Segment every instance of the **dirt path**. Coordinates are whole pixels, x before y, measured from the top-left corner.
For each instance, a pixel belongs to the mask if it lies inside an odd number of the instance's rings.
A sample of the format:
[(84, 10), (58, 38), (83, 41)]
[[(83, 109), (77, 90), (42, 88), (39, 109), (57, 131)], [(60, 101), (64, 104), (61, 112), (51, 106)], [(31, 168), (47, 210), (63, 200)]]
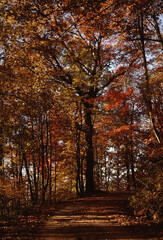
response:
[(84, 198), (77, 199), (62, 203), (58, 210), (53, 210), (52, 215), (49, 219), (46, 224), (39, 232), (36, 236), (36, 240), (89, 240), (128, 239), (163, 239), (160, 236), (160, 230), (155, 227), (157, 226), (149, 226), (146, 224), (143, 225), (139, 220), (128, 216), (126, 208), (128, 201), (128, 194), (124, 193), (111, 193), (105, 196), (96, 196)]

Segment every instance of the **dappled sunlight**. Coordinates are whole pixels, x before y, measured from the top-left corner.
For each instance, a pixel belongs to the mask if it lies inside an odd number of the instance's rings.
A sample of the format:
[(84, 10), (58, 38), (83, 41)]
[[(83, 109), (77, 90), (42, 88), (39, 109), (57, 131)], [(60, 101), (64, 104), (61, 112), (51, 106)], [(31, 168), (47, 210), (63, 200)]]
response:
[(152, 227), (145, 224), (140, 219), (133, 217), (129, 216), (127, 210), (127, 205), (129, 194), (124, 197), (124, 193), (118, 192), (120, 193), (109, 193), (108, 196), (102, 197), (97, 196), (84, 198), (80, 200), (77, 199), (72, 201), (69, 201), (69, 205), (58, 210), (55, 212), (54, 210), (54, 215), (50, 217), (46, 223), (43, 228), (39, 229), (38, 234), (36, 237), (37, 240), (62, 239), (77, 239), (78, 236), (84, 240), (89, 239), (95, 240), (96, 239), (149, 239), (153, 239), (157, 236), (151, 232)]

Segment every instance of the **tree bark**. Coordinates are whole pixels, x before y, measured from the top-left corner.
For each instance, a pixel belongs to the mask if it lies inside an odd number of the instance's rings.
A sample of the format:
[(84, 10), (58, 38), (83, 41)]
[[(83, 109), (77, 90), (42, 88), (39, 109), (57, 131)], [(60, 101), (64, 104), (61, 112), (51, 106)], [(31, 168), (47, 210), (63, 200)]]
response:
[(88, 103), (89, 102), (84, 102), (85, 112), (85, 117), (84, 115), (85, 121), (85, 127), (86, 125), (85, 134), (85, 139), (87, 144), (86, 155), (86, 192), (88, 193), (92, 193), (95, 191), (94, 182), (93, 172), (94, 162), (94, 157), (93, 140), (92, 142), (93, 136), (93, 131), (92, 114), (92, 104)]

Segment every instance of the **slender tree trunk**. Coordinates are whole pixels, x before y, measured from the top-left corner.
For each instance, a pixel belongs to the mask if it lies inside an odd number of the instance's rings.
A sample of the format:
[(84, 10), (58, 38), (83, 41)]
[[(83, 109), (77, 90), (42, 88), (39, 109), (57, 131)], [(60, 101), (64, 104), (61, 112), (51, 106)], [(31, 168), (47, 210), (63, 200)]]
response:
[[(80, 191), (82, 195), (84, 193), (84, 189), (83, 174), (83, 165), (85, 153), (81, 154), (81, 151), (80, 154)], [(81, 136), (81, 132), (83, 129), (83, 117), (82, 108), (82, 104), (80, 103), (79, 113), (80, 115), (80, 130), (79, 128), (80, 132), (80, 138)]]
[(108, 189), (108, 176), (109, 178), (108, 171), (108, 163), (106, 153), (105, 154), (105, 190), (107, 193)]
[(33, 175), (34, 181), (35, 191), (34, 195), (35, 193), (35, 202), (37, 202), (38, 198), (38, 184), (37, 180), (36, 167), (36, 160), (33, 152), (32, 156), (33, 164)]
[(85, 132), (85, 137), (87, 145), (86, 154), (86, 192), (88, 193), (92, 193), (95, 191), (94, 184), (93, 170), (94, 164), (94, 157), (93, 140), (92, 142), (93, 136), (93, 131), (92, 114), (92, 104), (91, 104), (87, 102), (84, 103), (85, 109), (85, 123), (86, 127)]
[(134, 151), (133, 136), (133, 126), (132, 128), (133, 122), (133, 110), (132, 110), (130, 119), (131, 127), (130, 131), (132, 132), (130, 132), (131, 138), (131, 146), (130, 161), (131, 166), (132, 178), (133, 186), (135, 189), (136, 185), (135, 175), (134, 162)]
[[(1, 112), (0, 121), (0, 177), (3, 177), (3, 172), (2, 168), (3, 164), (4, 153), (3, 148), (3, 117)], [(3, 100), (1, 100), (1, 109), (3, 109)]]
[(47, 112), (46, 115), (46, 149), (45, 147), (46, 153), (46, 173), (45, 171), (46, 175), (45, 173), (46, 179), (46, 183), (44, 187), (45, 191), (45, 193), (46, 193), (49, 183), (50, 170), (49, 161), (49, 117)]
[[(3, 177), (3, 170), (2, 170), (2, 167), (3, 167), (3, 156), (5, 155), (3, 154), (3, 144), (0, 142), (0, 177)], [(0, 138), (1, 138), (2, 135), (1, 135), (1, 133), (0, 133)], [(1, 132), (1, 129), (0, 129), (0, 132)], [(0, 139), (1, 142), (1, 139)], [(1, 127), (0, 127), (1, 128)]]
[(23, 158), (21, 156), (21, 151), (20, 153), (21, 149), (21, 147), (19, 144), (19, 186), (23, 181), (22, 171), (23, 167)]
[(83, 164), (84, 156), (81, 156), (81, 160), (80, 169), (80, 177), (81, 175), (80, 184), (80, 188), (82, 195), (84, 191), (84, 187), (83, 176)]
[(55, 200), (56, 203), (57, 199), (57, 147), (55, 142), (54, 148), (55, 156), (54, 154), (55, 162), (55, 166), (54, 170), (55, 172), (54, 182), (54, 186)]
[(117, 155), (117, 161), (116, 159), (117, 165), (117, 189), (119, 192), (120, 186), (120, 172), (119, 159)]
[(30, 192), (32, 202), (34, 205), (34, 197), (33, 193), (32, 184), (30, 176), (29, 169), (26, 156), (24, 152), (22, 157), (23, 157), (24, 164), (25, 162), (25, 167), (27, 175), (28, 181)]
[(129, 192), (130, 188), (130, 173), (129, 164), (127, 162), (126, 166), (127, 172), (127, 189)]
[(49, 177), (49, 194), (50, 200), (51, 202), (52, 188), (52, 135), (50, 130), (50, 162)]
[(100, 157), (98, 153), (98, 148), (96, 148), (96, 184), (97, 190), (100, 190), (100, 166), (98, 165), (100, 165), (99, 161), (101, 161), (99, 159)]
[[(129, 154), (127, 145), (127, 141), (126, 143), (125, 158), (126, 165), (127, 177), (127, 189), (129, 192), (130, 188), (130, 165)], [(126, 138), (127, 140), (127, 135)]]
[[(41, 137), (42, 153), (42, 204), (46, 203), (45, 202), (45, 200), (46, 192), (48, 187), (49, 181), (49, 167), (48, 156), (49, 156), (48, 152), (49, 136), (49, 126), (48, 117), (46, 113), (45, 125), (46, 129), (46, 134), (43, 133), (43, 126), (44, 128), (42, 121), (41, 124)], [(44, 139), (46, 136), (46, 142), (44, 145)], [(46, 159), (45, 157), (46, 154)], [(46, 167), (45, 165), (46, 163)]]
[[(37, 203), (38, 197), (38, 184), (37, 179), (36, 164), (36, 160), (34, 152), (32, 154), (33, 170), (33, 175), (35, 190), (34, 194), (35, 196), (35, 203)], [(33, 117), (32, 119), (32, 139), (34, 142), (34, 130), (33, 121)]]
[(76, 124), (76, 155), (77, 169), (76, 184), (76, 190), (78, 195), (79, 195), (83, 194), (84, 190), (83, 181), (83, 162), (80, 150), (80, 144), (81, 130), (77, 128), (79, 127)]
[(76, 184), (76, 190), (78, 195), (79, 195), (81, 194), (80, 189), (80, 184), (81, 186), (80, 179), (80, 133), (79, 131), (81, 130), (76, 129), (76, 153), (77, 169)]
[(151, 124), (155, 137), (159, 144), (160, 143), (161, 143), (159, 134), (157, 129), (155, 125), (155, 120), (153, 114), (152, 107), (151, 96), (149, 82), (149, 76), (147, 64), (146, 55), (145, 46), (144, 31), (144, 27), (143, 12), (141, 12), (141, 15), (139, 19), (138, 20), (139, 31), (141, 42), (141, 46), (143, 61), (144, 70), (145, 74), (145, 78), (146, 84), (145, 83), (146, 91), (145, 93), (143, 89), (143, 91), (144, 99), (147, 107), (149, 118), (151, 122)]
[(163, 41), (159, 26), (157, 20), (157, 18), (154, 11), (152, 15), (154, 21), (156, 33), (158, 38), (160, 41), (160, 43), (163, 51)]
[(41, 138), (41, 159), (42, 175), (42, 203), (46, 202), (45, 201), (45, 189), (44, 185), (45, 181), (45, 164), (44, 151), (44, 147), (43, 132), (43, 127), (42, 118), (41, 120), (41, 124), (40, 122), (41, 126), (41, 130), (40, 128), (41, 132), (40, 136)]

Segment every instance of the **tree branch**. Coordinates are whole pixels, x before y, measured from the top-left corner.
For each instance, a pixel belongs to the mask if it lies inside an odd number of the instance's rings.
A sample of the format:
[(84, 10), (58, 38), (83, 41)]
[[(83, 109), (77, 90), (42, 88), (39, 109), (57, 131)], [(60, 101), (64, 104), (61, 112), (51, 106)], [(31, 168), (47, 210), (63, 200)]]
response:
[[(149, 41), (159, 42), (163, 43), (163, 40), (155, 39), (148, 38), (144, 38), (144, 40)], [(140, 38), (135, 38), (137, 39), (128, 40), (131, 41), (137, 41), (142, 39)]]

